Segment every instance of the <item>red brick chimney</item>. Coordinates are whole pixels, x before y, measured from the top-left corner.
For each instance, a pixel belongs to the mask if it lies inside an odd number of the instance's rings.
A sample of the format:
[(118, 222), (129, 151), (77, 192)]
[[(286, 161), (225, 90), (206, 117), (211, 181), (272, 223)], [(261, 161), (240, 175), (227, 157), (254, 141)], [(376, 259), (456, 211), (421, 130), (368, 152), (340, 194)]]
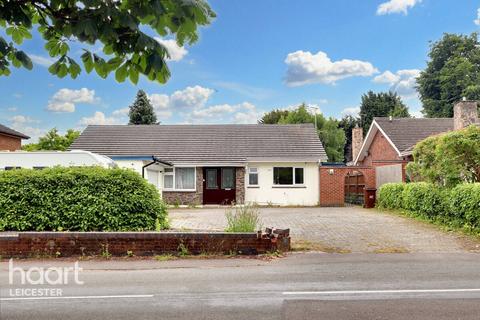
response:
[(352, 130), (352, 159), (354, 162), (359, 153), (363, 143), (363, 129), (357, 125)]
[(458, 102), (454, 106), (454, 130), (458, 130), (467, 127), (472, 124), (478, 123), (479, 121), (477, 106), (477, 101), (466, 100), (464, 97), (463, 100)]

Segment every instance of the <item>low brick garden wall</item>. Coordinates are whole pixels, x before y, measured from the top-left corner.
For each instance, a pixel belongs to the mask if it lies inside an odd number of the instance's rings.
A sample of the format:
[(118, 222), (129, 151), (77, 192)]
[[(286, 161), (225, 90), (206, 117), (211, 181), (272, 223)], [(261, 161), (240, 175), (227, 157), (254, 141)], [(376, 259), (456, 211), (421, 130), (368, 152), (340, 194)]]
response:
[(186, 250), (189, 254), (216, 253), (261, 254), (276, 251), (288, 251), (290, 247), (290, 239), (288, 231), (279, 232), (268, 230), (266, 234), (261, 232), (255, 233), (175, 232), (4, 232), (0, 233), (0, 254), (2, 258), (22, 257), (55, 256), (67, 257), (72, 256), (103, 256), (107, 255), (118, 256), (125, 256), (129, 253), (138, 256), (146, 256), (164, 254), (174, 254)]

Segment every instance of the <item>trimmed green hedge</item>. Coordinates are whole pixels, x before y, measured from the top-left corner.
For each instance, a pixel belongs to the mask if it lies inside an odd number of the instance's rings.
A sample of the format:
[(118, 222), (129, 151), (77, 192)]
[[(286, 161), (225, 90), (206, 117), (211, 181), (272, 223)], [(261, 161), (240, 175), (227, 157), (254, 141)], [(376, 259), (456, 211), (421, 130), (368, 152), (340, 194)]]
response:
[(164, 205), (156, 188), (136, 173), (130, 170), (120, 169), (107, 169), (96, 167), (66, 168), (57, 167), (40, 170), (24, 169), (0, 172), (0, 231), (137, 231), (163, 229), (168, 227), (166, 206)]
[(382, 185), (379, 191), (377, 204), (379, 208), (394, 209), (400, 209), (412, 215), (424, 217), (437, 222), (480, 232), (480, 183), (461, 184), (451, 189), (438, 187), (437, 185), (423, 182), (417, 183), (399, 184), (393, 183)]

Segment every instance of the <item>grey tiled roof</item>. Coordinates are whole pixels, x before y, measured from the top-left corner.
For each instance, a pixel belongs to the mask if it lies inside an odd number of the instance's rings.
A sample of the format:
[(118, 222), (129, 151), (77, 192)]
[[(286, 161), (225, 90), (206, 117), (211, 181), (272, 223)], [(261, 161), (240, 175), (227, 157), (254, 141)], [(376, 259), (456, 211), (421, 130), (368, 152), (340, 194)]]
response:
[(30, 137), (17, 131), (0, 124), (0, 134), (6, 134), (12, 136), (18, 137), (22, 139), (29, 139)]
[(390, 118), (380, 118), (376, 117), (374, 119), (395, 145), (400, 152), (409, 151), (418, 142), (430, 136), (453, 130), (454, 124), (453, 118), (393, 118), (390, 122)]
[(262, 160), (283, 161), (327, 161), (326, 154), (312, 124), (292, 125), (267, 125), (260, 124), (256, 125), (96, 125), (88, 126), (69, 149), (81, 149), (112, 157), (119, 156), (130, 156), (153, 155), (162, 160), (174, 163), (243, 163), (247, 161)]

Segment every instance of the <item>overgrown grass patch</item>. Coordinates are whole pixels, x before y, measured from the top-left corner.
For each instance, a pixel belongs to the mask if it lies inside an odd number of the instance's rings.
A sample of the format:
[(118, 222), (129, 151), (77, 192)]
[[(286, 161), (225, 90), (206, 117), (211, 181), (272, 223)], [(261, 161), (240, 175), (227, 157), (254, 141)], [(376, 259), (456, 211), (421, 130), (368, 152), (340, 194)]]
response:
[(262, 227), (259, 215), (259, 208), (254, 204), (246, 204), (242, 206), (231, 207), (226, 210), (225, 214), (227, 221), (227, 228), (224, 230), (227, 232), (254, 232), (260, 230)]

